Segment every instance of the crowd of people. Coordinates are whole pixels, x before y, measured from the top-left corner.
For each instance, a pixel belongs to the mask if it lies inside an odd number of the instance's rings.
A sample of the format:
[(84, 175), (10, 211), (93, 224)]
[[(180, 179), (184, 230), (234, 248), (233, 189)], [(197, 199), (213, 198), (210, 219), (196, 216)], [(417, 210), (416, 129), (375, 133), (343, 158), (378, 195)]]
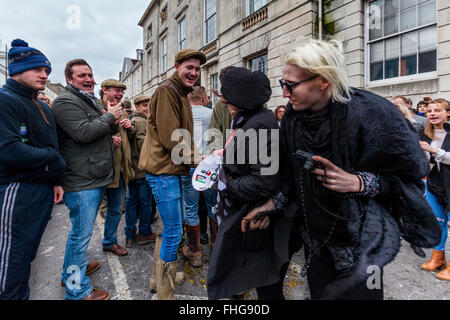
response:
[[(184, 273), (178, 269), (180, 255), (194, 267), (202, 266), (202, 244), (212, 246), (207, 285), (209, 299), (223, 299), (255, 288), (259, 300), (284, 300), (283, 283), (292, 255), (303, 247), (306, 261), (301, 276), (307, 276), (311, 299), (383, 299), (382, 268), (395, 259), (402, 239), (410, 243), (416, 253), (426, 258), (422, 248), (433, 248), (432, 256), (421, 268), (428, 271), (438, 271), (436, 278), (450, 282), (450, 269), (445, 258), (450, 202), (450, 129), (448, 100), (426, 97), (413, 108), (411, 100), (402, 96), (393, 97), (391, 101), (370, 92), (350, 87), (341, 42), (305, 39), (285, 57), (280, 84), (288, 105), (279, 105), (273, 112), (266, 106), (272, 95), (271, 83), (264, 73), (239, 67), (227, 67), (221, 70), (219, 100), (213, 107), (204, 87), (199, 82), (201, 67), (207, 60), (202, 51), (183, 49), (175, 55), (175, 72), (158, 86), (153, 95), (137, 97), (133, 102), (123, 99), (127, 86), (114, 78), (101, 82), (100, 100), (94, 94), (95, 81), (92, 67), (83, 59), (69, 60), (64, 71), (67, 86), (53, 102), (41, 94), (52, 68), (46, 55), (17, 38), (8, 53), (10, 78), (0, 92), (0, 149), (0, 300), (28, 300), (30, 269), (54, 206), (63, 201), (69, 210), (71, 227), (66, 243), (61, 279), (68, 300), (108, 300), (111, 294), (94, 286), (88, 276), (100, 268), (99, 261), (89, 261), (87, 253), (98, 211), (103, 211), (105, 226), (102, 245), (106, 253), (124, 257), (134, 245), (154, 244), (152, 273), (149, 277), (149, 289), (162, 300), (174, 299), (174, 288), (184, 282)], [(199, 178), (196, 168), (213, 155), (221, 159), (216, 168), (217, 181), (201, 192), (192, 183)], [(381, 281), (375, 286), (367, 286), (373, 265), (380, 269)], [(159, 234), (151, 228), (159, 213), (164, 230)], [(118, 229), (124, 210), (125, 214), (124, 247)]]

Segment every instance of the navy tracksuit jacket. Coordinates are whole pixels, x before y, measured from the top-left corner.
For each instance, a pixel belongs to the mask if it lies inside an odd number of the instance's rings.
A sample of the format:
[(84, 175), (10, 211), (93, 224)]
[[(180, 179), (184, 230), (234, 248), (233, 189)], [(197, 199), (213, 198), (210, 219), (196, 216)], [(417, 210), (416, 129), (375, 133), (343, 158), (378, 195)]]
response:
[(36, 98), (37, 92), (12, 79), (8, 79), (6, 84), (0, 90), (0, 300), (26, 300), (29, 296), (29, 288), (28, 284), (31, 264), (36, 255), (42, 235), (50, 218), (54, 199), (53, 187), (62, 184), (65, 167), (65, 163), (58, 151), (58, 141), (55, 121), (49, 107)]

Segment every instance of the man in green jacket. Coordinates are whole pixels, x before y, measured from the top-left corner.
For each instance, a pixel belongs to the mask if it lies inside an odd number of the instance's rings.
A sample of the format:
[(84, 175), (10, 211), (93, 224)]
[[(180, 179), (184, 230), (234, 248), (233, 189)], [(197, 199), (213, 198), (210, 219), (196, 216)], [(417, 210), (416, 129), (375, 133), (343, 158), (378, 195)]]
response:
[[(140, 96), (134, 100), (136, 111), (133, 115), (131, 122), (135, 130), (129, 133), (130, 139), (132, 159), (132, 164), (135, 174), (133, 179), (129, 181), (126, 199), (125, 219), (126, 223), (125, 231), (126, 239), (126, 247), (130, 247), (135, 240), (139, 245), (143, 245), (152, 242), (156, 240), (157, 235), (152, 232), (151, 222), (154, 212), (152, 212), (152, 197), (151, 190), (145, 179), (145, 172), (138, 168), (139, 157), (145, 137), (147, 126), (148, 106), (150, 97), (144, 96)], [(136, 224), (139, 217), (139, 231), (137, 234)]]
[(95, 82), (91, 68), (85, 60), (77, 59), (68, 62), (65, 69), (65, 74), (67, 85), (65, 89), (54, 102), (52, 110), (56, 120), (59, 138), (60, 152), (66, 162), (66, 169), (63, 184), (65, 205), (69, 208), (72, 227), (67, 240), (62, 275), (62, 283), (66, 288), (66, 299), (73, 300), (109, 300), (109, 292), (95, 289), (91, 284), (87, 275), (97, 270), (100, 266), (99, 262), (88, 263), (87, 256), (87, 251), (99, 206), (106, 191), (106, 187), (113, 182), (114, 174), (114, 147), (111, 135), (118, 131), (118, 122), (122, 114), (121, 106), (113, 106), (109, 103), (105, 113), (94, 93)]
[(114, 142), (115, 151), (114, 152), (114, 171), (115, 173), (113, 182), (107, 187), (106, 194), (106, 207), (105, 220), (104, 237), (102, 241), (103, 250), (110, 252), (118, 256), (123, 256), (128, 254), (127, 250), (118, 244), (117, 231), (122, 215), (122, 205), (125, 199), (126, 190), (129, 180), (134, 180), (134, 172), (131, 161), (131, 147), (128, 138), (128, 133), (135, 130), (130, 121), (128, 115), (124, 109), (121, 100), (126, 89), (126, 85), (114, 79), (108, 79), (102, 82), (100, 94), (101, 100), (101, 104), (106, 112), (108, 104), (121, 107), (122, 113), (120, 119), (120, 128), (118, 133), (112, 137)]
[(146, 135), (139, 160), (139, 169), (146, 171), (146, 179), (149, 183), (157, 203), (158, 210), (163, 221), (164, 229), (161, 242), (157, 241), (155, 248), (155, 254), (160, 249), (159, 256), (155, 255), (154, 259), (158, 259), (152, 278), (156, 281), (157, 292), (159, 299), (173, 299), (173, 284), (176, 283), (177, 251), (182, 238), (183, 210), (181, 183), (181, 175), (187, 176), (191, 167), (195, 167), (201, 160), (201, 154), (195, 147), (193, 139), (193, 118), (191, 106), (187, 96), (199, 78), (201, 65), (206, 62), (206, 57), (202, 52), (190, 49), (183, 49), (175, 55), (175, 66), (176, 72), (168, 79), (159, 85), (150, 101)]

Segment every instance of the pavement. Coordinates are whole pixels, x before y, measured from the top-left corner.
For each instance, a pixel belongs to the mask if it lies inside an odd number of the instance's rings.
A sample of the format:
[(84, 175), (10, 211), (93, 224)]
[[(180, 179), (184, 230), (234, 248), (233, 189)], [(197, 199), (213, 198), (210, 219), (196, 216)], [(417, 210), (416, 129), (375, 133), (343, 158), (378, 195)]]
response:
[[(111, 296), (111, 300), (157, 300), (156, 294), (151, 293), (149, 289), (149, 280), (151, 273), (154, 247), (154, 243), (140, 246), (135, 244), (130, 248), (127, 256), (118, 257), (109, 252), (103, 252), (101, 243), (103, 232), (104, 220), (98, 215), (88, 250), (89, 261), (97, 261), (101, 262), (101, 268), (90, 276), (92, 284), (96, 287), (107, 290)], [(65, 205), (56, 205), (53, 211), (52, 217), (46, 229), (36, 258), (32, 265), (30, 281), (31, 294), (29, 300), (64, 300), (65, 290), (60, 283), (66, 241), (70, 228), (69, 212)], [(435, 277), (433, 273), (420, 269), (420, 265), (427, 261), (431, 254), (431, 249), (424, 249), (427, 255), (425, 259), (418, 256), (413, 252), (408, 243), (402, 241), (402, 246), (395, 260), (384, 268), (384, 300), (450, 300), (450, 282), (441, 281)], [(210, 246), (202, 246), (202, 257), (203, 267), (195, 268), (181, 258), (178, 268), (186, 273), (186, 280), (182, 285), (175, 288), (174, 294), (177, 299), (186, 300), (207, 300), (206, 283), (210, 252)], [(284, 293), (287, 300), (304, 300), (310, 296), (306, 278), (301, 278), (300, 271), (304, 261), (302, 250), (294, 255), (285, 279)], [(124, 219), (122, 218), (118, 231), (120, 245), (124, 246)], [(153, 224), (153, 232), (162, 232), (162, 222), (160, 218)], [(247, 300), (256, 300), (256, 291), (250, 290), (243, 298)], [(450, 258), (450, 243), (447, 243), (446, 255)]]

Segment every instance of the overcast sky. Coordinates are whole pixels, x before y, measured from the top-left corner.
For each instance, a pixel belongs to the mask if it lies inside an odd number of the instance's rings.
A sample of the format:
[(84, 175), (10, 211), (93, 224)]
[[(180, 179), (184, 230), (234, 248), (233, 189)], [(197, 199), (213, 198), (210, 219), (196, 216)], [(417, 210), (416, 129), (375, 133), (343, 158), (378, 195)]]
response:
[[(3, 52), (7, 44), (9, 49), (11, 41), (17, 38), (25, 40), (29, 45), (43, 52), (48, 58), (52, 65), (52, 72), (49, 79), (53, 82), (59, 82), (65, 85), (64, 68), (67, 61), (77, 58), (83, 58), (90, 64), (94, 72), (94, 78), (98, 84), (108, 78), (118, 78), (121, 69), (124, 57), (136, 58), (136, 49), (142, 49), (143, 44), (142, 35), (142, 28), (137, 25), (151, 0), (132, 0), (128, 1), (110, 0), (41, 0), (37, 1), (29, 0), (0, 0), (0, 38)], [(96, 87), (96, 93), (100, 88)]]

